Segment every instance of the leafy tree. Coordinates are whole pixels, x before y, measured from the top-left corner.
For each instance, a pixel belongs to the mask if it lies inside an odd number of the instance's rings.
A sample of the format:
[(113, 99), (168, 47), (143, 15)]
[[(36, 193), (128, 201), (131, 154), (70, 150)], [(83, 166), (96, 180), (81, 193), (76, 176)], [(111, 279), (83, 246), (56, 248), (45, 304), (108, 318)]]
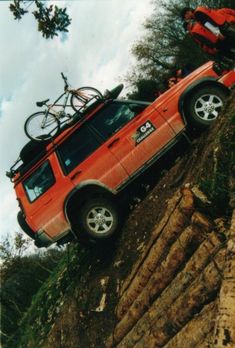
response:
[[(182, 7), (190, 7), (194, 8), (202, 4), (200, 0), (174, 0), (170, 1), (166, 0), (153, 0), (154, 6), (154, 11), (144, 24), (145, 32), (144, 36), (136, 42), (132, 49), (132, 53), (135, 57), (137, 61), (136, 65), (131, 70), (126, 77), (126, 81), (137, 94), (138, 88), (138, 81), (145, 80), (155, 80), (157, 84), (164, 87), (165, 82), (171, 75), (172, 71), (190, 64), (192, 68), (196, 68), (211, 58), (203, 53), (200, 48), (184, 30), (180, 15)], [(203, 5), (213, 8), (217, 8), (226, 7), (235, 8), (234, 0), (204, 0)]]
[(147, 101), (153, 101), (157, 97), (159, 92), (163, 89), (163, 86), (160, 86), (155, 80), (151, 80), (141, 79), (136, 82), (136, 91), (128, 95), (128, 98), (131, 99)]
[(14, 19), (21, 20), (22, 18), (28, 11), (27, 9), (34, 3), (36, 7), (36, 10), (32, 12), (34, 16), (38, 23), (38, 31), (42, 33), (42, 36), (46, 38), (46, 39), (51, 38), (58, 36), (58, 32), (68, 32), (67, 27), (70, 25), (71, 21), (67, 13), (67, 8), (60, 8), (55, 5), (51, 5), (47, 8), (42, 1), (37, 0), (33, 1), (25, 0), (14, 0), (9, 7), (11, 12), (13, 13)]
[(41, 254), (26, 253), (31, 244), (31, 240), (24, 238), (23, 234), (18, 233), (12, 243), (7, 237), (0, 245), (1, 269), (0, 273), (1, 279), (1, 290), (0, 294), (1, 302), (1, 330), (3, 347), (8, 345), (7, 343), (19, 326), (24, 314), (31, 303), (33, 296), (43, 284), (57, 264), (63, 254), (62, 252), (57, 249), (49, 249), (45, 252)]

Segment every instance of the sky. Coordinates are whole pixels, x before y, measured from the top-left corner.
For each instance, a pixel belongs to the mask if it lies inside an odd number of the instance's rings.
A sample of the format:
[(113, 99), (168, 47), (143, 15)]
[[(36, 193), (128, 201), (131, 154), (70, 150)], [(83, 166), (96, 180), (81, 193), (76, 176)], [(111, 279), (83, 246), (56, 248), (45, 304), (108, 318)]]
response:
[(144, 32), (142, 24), (150, 15), (153, 10), (151, 0), (92, 0), (50, 1), (61, 7), (66, 5), (68, 14), (72, 19), (68, 35), (58, 37), (52, 40), (45, 40), (37, 30), (37, 23), (31, 13), (25, 15), (21, 21), (15, 21), (9, 9), (10, 1), (0, 0), (0, 127), (0, 231), (2, 239), (7, 235), (13, 235), (21, 230), (16, 221), (18, 208), (12, 183), (4, 174), (16, 160), (22, 147), (30, 140), (25, 136), (23, 126), (28, 115), (40, 110), (35, 106), (36, 101), (48, 98), (52, 101), (63, 92), (63, 82), (59, 72), (64, 72), (72, 86), (77, 88), (86, 85), (94, 86), (103, 92), (106, 88), (110, 89), (122, 82), (125, 74), (135, 62), (130, 50), (134, 43)]

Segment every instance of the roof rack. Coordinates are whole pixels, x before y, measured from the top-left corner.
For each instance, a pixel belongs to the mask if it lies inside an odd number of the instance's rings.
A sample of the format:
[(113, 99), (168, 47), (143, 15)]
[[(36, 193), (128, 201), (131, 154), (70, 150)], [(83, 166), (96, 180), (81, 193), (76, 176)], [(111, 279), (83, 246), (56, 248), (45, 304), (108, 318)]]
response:
[[(39, 143), (37, 144), (41, 146), (43, 145), (45, 146), (43, 149), (42, 146), (39, 150), (39, 147), (37, 153), (34, 152), (31, 157), (21, 159), (21, 154), (12, 166), (11, 166), (9, 171), (6, 172), (6, 176), (10, 178), (10, 179), (12, 183), (14, 178), (19, 172), (21, 176), (25, 174), (28, 170), (42, 158), (46, 155), (46, 153), (45, 149), (47, 145), (48, 143), (43, 144)], [(30, 142), (24, 146), (27, 147)], [(21, 153), (22, 155), (22, 151), (21, 149)]]
[[(6, 176), (13, 182), (14, 177), (19, 173), (22, 175), (24, 174), (45, 155), (45, 152), (41, 149), (40, 153), (39, 153), (32, 159), (26, 162), (22, 160), (20, 156), (18, 158), (15, 162), (10, 168), (10, 170), (6, 172)], [(66, 124), (61, 127), (59, 134), (60, 134), (65, 130), (78, 123), (84, 121), (84, 116), (88, 116), (86, 115), (93, 110), (96, 106), (100, 104), (100, 100), (97, 100), (96, 102), (89, 106), (84, 110), (84, 114), (81, 116), (81, 114), (77, 112), (77, 116), (76, 116), (71, 124), (67, 125)], [(53, 142), (54, 138), (52, 140), (44, 142), (45, 148), (49, 143)], [(41, 145), (43, 144), (41, 143), (37, 143)]]
[(18, 158), (15, 162), (10, 168), (10, 170), (6, 172), (6, 176), (12, 181), (14, 180), (12, 180), (15, 176), (20, 170), (20, 169), (23, 165), (23, 162), (19, 156)]

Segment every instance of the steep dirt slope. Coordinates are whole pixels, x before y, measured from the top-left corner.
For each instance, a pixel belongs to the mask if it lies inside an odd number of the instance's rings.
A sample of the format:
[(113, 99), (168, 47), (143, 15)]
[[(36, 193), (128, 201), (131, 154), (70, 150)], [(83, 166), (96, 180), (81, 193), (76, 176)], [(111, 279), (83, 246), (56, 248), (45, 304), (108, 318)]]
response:
[[(215, 325), (216, 310), (218, 293), (223, 277), (223, 271), (227, 249), (225, 243), (228, 233), (220, 228), (218, 222), (210, 220), (202, 212), (202, 201), (200, 209), (196, 202), (200, 197), (197, 190), (195, 195), (192, 190), (186, 187), (174, 195), (169, 204), (164, 217), (154, 230), (154, 236), (121, 288), (119, 301), (116, 310), (118, 321), (114, 331), (107, 342), (108, 347), (130, 348), (135, 347), (197, 347), (206, 340), (213, 330)], [(228, 327), (228, 332), (232, 331)]]
[[(106, 347), (131, 348), (162, 347), (171, 348), (211, 347), (215, 343), (217, 348), (235, 346), (235, 329), (231, 326), (235, 324), (234, 281), (234, 232), (231, 227), (231, 216), (235, 207), (234, 186), (235, 167), (234, 154), (235, 101), (231, 98), (228, 107), (215, 125), (195, 139), (190, 147), (181, 144), (185, 151), (174, 149), (170, 157), (155, 165), (148, 174), (141, 178), (132, 189), (130, 196), (135, 192), (135, 196), (131, 201), (132, 208), (116, 242), (102, 247), (93, 247), (88, 250), (82, 250), (77, 246), (72, 246), (66, 262), (59, 266), (57, 271), (44, 287), (35, 299), (29, 312), (26, 316), (12, 346), (16, 347), (71, 348), (102, 348)], [(165, 172), (161, 172), (162, 168), (168, 168)]]

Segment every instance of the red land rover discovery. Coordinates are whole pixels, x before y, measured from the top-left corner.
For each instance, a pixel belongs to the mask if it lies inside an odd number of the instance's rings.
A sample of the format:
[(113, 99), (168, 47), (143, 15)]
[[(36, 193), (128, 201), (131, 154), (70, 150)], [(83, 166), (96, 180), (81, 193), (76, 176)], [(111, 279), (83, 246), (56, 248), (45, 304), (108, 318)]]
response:
[(72, 126), (61, 130), (60, 134), (49, 143), (29, 143), (21, 152), (21, 159), (11, 168), (10, 172), (20, 209), (18, 216), (18, 221), (22, 229), (33, 239), (38, 247), (47, 246), (55, 242), (62, 243), (69, 235), (76, 239), (79, 235), (89, 239), (100, 240), (109, 238), (116, 232), (120, 219), (116, 201), (117, 194), (126, 188), (131, 181), (139, 175), (171, 148), (184, 134), (188, 124), (201, 127), (207, 127), (217, 118), (227, 96), (235, 83), (235, 72), (232, 71), (219, 78), (212, 69), (212, 65), (210, 61), (186, 77), (151, 103), (131, 100), (120, 100), (116, 99), (102, 100), (93, 108), (87, 111), (83, 118)]

